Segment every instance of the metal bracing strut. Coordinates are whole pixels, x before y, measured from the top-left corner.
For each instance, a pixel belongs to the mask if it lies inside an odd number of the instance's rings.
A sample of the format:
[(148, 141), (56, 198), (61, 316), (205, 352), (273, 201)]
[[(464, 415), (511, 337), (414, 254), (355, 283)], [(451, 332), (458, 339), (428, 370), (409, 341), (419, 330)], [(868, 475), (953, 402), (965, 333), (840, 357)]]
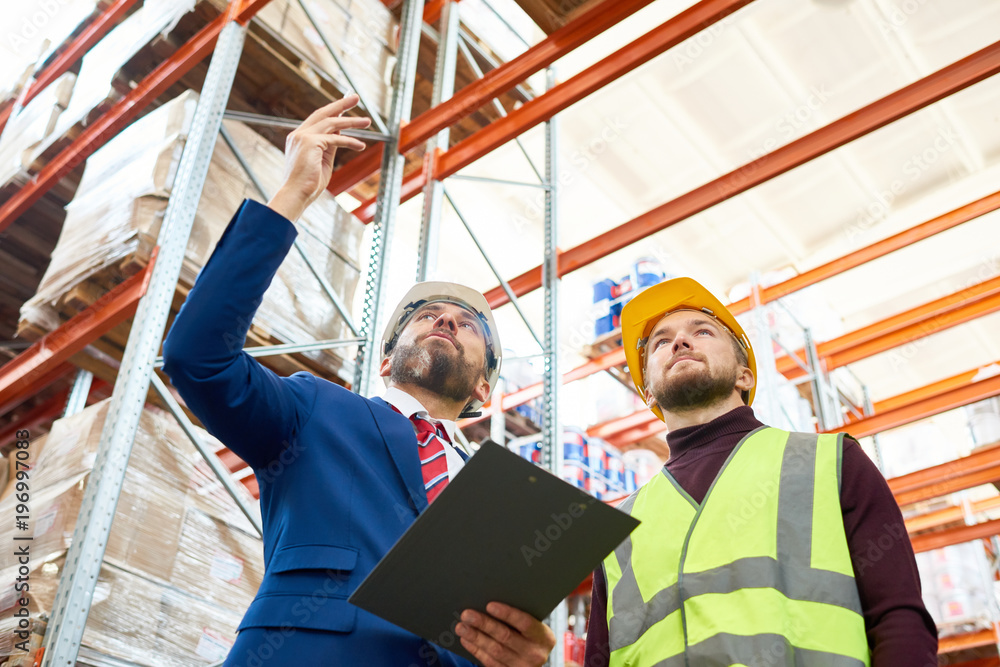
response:
[(384, 143), (381, 175), (378, 190), (375, 216), (372, 226), (372, 236), (360, 335), (367, 340), (358, 353), (354, 387), (354, 391), (365, 397), (374, 391), (374, 381), (378, 376), (377, 368), (379, 359), (378, 348), (384, 320), (381, 312), (386, 290), (386, 267), (389, 257), (402, 184), (405, 161), (399, 150), (399, 134), (402, 123), (410, 116), (421, 32), (423, 0), (405, 0), (402, 11), (399, 56), (389, 114), (389, 140)]
[[(554, 474), (560, 477), (563, 458), (562, 428), (559, 416), (559, 396), (562, 378), (559, 368), (558, 294), (559, 290), (558, 257), (558, 143), (557, 120), (554, 115), (545, 125), (545, 176), (549, 187), (545, 192), (544, 244), (543, 263), (544, 311), (543, 411), (541, 463)], [(556, 644), (549, 659), (549, 667), (564, 667), (564, 634), (568, 624), (566, 602), (562, 600), (549, 617), (549, 624), (556, 636)], [(547, 71), (547, 88), (555, 86), (555, 71), (550, 67)]]
[(103, 428), (94, 466), (83, 497), (71, 545), (67, 554), (45, 640), (44, 667), (72, 667), (76, 662), (129, 458), (153, 371), (153, 362), (162, 338), (188, 240), (221, 122), (242, 51), (246, 28), (231, 20), (221, 31), (180, 162), (175, 183), (158, 239), (160, 250), (146, 293), (138, 305)]
[[(453, 96), (454, 89), (459, 38), (460, 15), (458, 2), (449, 0), (441, 7), (440, 30), (431, 104), (432, 108)], [(439, 243), (443, 184), (430, 176), (424, 188), (424, 202), (418, 246), (417, 282), (426, 281), (436, 266)], [(444, 128), (428, 141), (425, 155), (432, 161), (437, 149), (448, 150), (451, 128)]]

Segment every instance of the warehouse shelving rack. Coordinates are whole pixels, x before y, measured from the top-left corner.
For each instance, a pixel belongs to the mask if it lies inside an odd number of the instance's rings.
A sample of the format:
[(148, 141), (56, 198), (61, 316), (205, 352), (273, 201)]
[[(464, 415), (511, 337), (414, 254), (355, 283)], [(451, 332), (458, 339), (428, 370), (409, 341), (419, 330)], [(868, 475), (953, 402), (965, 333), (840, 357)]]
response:
[[(558, 278), (994, 75), (1000, 72), (1000, 41), (571, 249), (556, 252), (555, 127), (551, 121), (560, 111), (749, 4), (753, 0), (702, 0), (583, 72), (559, 84), (449, 149), (440, 132), (596, 35), (650, 4), (653, 0), (620, 0), (582, 15), (508, 63), (501, 64), (476, 83), (449, 97), (446, 80), (458, 43), (456, 3), (446, 0), (427, 3), (442, 14), (439, 61), (433, 108), (408, 122), (415, 52), (421, 30), (423, 1), (405, 0), (398, 84), (394, 90), (382, 155), (366, 152), (335, 172), (328, 189), (335, 194), (346, 191), (382, 169), (378, 197), (356, 208), (355, 215), (375, 225), (363, 320), (358, 332), (366, 339), (356, 366), (356, 390), (372, 385), (373, 333), (379, 331), (384, 274), (398, 204), (423, 191), (426, 195), (419, 267), (425, 272), (433, 257), (444, 180), (489, 152), (541, 123), (547, 123), (546, 171), (541, 186), (547, 188), (544, 263), (496, 287), (486, 295), (495, 308), (543, 286), (546, 290), (543, 351), (548, 353), (542, 382), (507, 394), (483, 411), (482, 420), (540, 396), (545, 400), (546, 462), (558, 461), (557, 386), (625, 363), (622, 349), (612, 350), (562, 374), (554, 362)], [(94, 478), (88, 488), (47, 640), (46, 665), (73, 665), (88, 610), (90, 598), (141, 407), (153, 375), (153, 366), (186, 238), (239, 56), (246, 23), (268, 0), (233, 0), (227, 13), (213, 21), (141, 83), (0, 208), (0, 231), (16, 219), (67, 173), (138, 115), (142, 108), (215, 49), (156, 257), (147, 267), (0, 370), (0, 410), (71, 371), (67, 358), (134, 313), (135, 321), (115, 388)], [(817, 359), (828, 371), (1000, 309), (995, 279), (816, 346)], [(848, 419), (847, 427), (858, 438), (1000, 394), (1000, 377), (981, 378), (972, 370), (875, 404), (862, 419)], [(772, 301), (1000, 208), (1000, 191), (759, 292), (758, 304)], [(1000, 446), (892, 482), (898, 499), (920, 492), (939, 495), (942, 474), (955, 490), (1000, 477)], [(102, 13), (30, 87), (29, 98), (69, 67), (128, 11), (136, 0), (118, 0)], [(913, 537), (919, 550), (998, 535), (1000, 522), (994, 521)], [(638, 413), (592, 428), (595, 433), (624, 442), (650, 436), (663, 427)], [(997, 643), (996, 632), (984, 631), (942, 641), (945, 650)], [(423, 170), (404, 176), (403, 155), (421, 145), (430, 146)], [(747, 298), (730, 306), (735, 313), (748, 312), (752, 304)], [(10, 108), (0, 113), (3, 124)]]

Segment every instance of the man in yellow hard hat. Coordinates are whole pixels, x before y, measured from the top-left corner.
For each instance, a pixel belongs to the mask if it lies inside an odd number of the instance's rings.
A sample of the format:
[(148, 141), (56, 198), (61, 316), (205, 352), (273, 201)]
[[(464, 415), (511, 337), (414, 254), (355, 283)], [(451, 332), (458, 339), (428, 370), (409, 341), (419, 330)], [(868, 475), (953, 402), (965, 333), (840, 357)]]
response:
[(758, 422), (750, 405), (755, 394), (756, 364), (753, 349), (739, 322), (712, 293), (690, 278), (677, 278), (649, 288), (626, 305), (621, 315), (623, 343), (633, 383), (652, 411), (667, 424), (670, 458), (660, 473), (619, 506), (643, 522), (595, 571), (585, 666), (823, 666), (930, 667), (937, 664), (937, 630), (921, 599), (919, 575), (901, 514), (883, 477), (852, 437), (781, 431)]

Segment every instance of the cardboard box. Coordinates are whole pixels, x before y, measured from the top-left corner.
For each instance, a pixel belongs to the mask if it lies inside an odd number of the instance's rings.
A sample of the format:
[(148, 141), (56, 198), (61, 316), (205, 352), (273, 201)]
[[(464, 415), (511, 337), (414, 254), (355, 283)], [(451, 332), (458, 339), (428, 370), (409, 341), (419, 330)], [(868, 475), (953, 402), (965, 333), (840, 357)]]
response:
[[(260, 585), (264, 573), (261, 538), (244, 530), (249, 524), (215, 478), (206, 473), (206, 465), (173, 417), (149, 407), (141, 415), (84, 638), (84, 646), (93, 654), (148, 665), (195, 665), (221, 658), (231, 644), (239, 621)], [(11, 522), (0, 524), (0, 542), (15, 545), (14, 537), (31, 537), (29, 573), (30, 592), (28, 609), (33, 615), (50, 612), (66, 551), (70, 545), (86, 485), (91, 481), (97, 450), (111, 399), (92, 405), (77, 415), (56, 421), (48, 435), (32, 443), (33, 453), (30, 516), (23, 531)], [(19, 565), (13, 549), (0, 551), (0, 662), (10, 654), (14, 612), (17, 607)], [(0, 514), (14, 518), (15, 497), (0, 501)], [(221, 445), (203, 431), (200, 438), (213, 450)], [(227, 516), (239, 517), (236, 526), (227, 523)]]

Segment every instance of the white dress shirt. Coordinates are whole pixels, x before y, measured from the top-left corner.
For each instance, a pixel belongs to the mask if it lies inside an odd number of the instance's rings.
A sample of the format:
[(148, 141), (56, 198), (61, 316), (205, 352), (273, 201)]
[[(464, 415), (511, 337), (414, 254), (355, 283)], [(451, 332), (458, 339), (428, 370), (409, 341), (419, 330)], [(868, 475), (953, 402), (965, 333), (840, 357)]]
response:
[[(455, 421), (449, 420), (441, 420), (431, 417), (419, 401), (407, 393), (396, 387), (389, 387), (381, 398), (394, 407), (404, 416), (408, 418), (415, 414), (419, 417), (426, 420), (435, 425), (442, 424), (450, 439), (454, 442), (457, 425)], [(454, 446), (442, 439), (443, 446), (445, 453), (450, 482), (465, 464), (463, 460)]]

